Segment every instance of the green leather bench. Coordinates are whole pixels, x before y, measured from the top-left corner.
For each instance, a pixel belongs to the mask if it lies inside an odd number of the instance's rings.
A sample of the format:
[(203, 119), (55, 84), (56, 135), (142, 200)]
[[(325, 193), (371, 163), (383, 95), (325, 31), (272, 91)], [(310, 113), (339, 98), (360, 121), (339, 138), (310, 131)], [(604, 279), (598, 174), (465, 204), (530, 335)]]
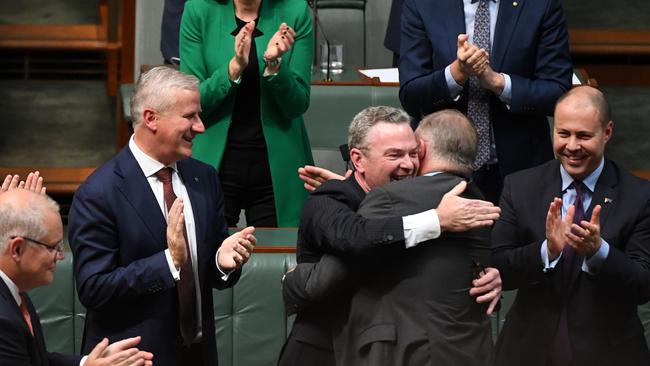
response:
[[(258, 366), (275, 365), (282, 345), (291, 328), (292, 320), (285, 316), (281, 293), (281, 277), (295, 262), (294, 250), (296, 239), (296, 229), (257, 229), (258, 246), (254, 254), (245, 266), (238, 284), (233, 288), (222, 291), (214, 291), (215, 309), (215, 317), (220, 366)], [(30, 293), (40, 315), (49, 350), (67, 353), (79, 353), (83, 328), (85, 311), (76, 296), (72, 274), (72, 257), (68, 249), (65, 260), (58, 263), (54, 283), (34, 290)], [(500, 313), (493, 317), (494, 335), (501, 328), (514, 298), (515, 291), (505, 292)], [(639, 307), (639, 313), (646, 330), (646, 339), (650, 341), (650, 303)]]

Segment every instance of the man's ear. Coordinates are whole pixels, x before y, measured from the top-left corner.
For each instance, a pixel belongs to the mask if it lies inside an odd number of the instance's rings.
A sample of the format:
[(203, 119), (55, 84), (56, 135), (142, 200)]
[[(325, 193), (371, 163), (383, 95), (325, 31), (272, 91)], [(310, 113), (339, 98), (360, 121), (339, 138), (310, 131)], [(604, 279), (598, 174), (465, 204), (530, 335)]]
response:
[(423, 161), (424, 157), (426, 156), (427, 148), (426, 142), (422, 139), (418, 139), (418, 159), (420, 162)]
[(364, 157), (363, 153), (360, 149), (356, 148), (352, 148), (351, 150), (350, 148), (350, 161), (354, 168), (354, 170), (362, 174), (365, 172), (365, 168), (363, 163), (363, 159)]
[(158, 123), (157, 112), (153, 109), (149, 108), (145, 108), (143, 112), (143, 121), (142, 123), (150, 130), (154, 132), (156, 131), (158, 127)]
[(6, 249), (9, 253), (12, 259), (17, 262), (20, 262), (22, 255), (24, 251), (25, 241), (23, 237), (17, 236), (9, 241)]

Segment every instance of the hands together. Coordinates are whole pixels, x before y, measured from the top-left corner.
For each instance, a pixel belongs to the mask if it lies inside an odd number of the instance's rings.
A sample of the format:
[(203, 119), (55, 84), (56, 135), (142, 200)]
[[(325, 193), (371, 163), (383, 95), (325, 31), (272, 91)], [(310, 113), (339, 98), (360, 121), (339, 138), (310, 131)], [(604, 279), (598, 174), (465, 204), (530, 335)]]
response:
[(567, 243), (578, 253), (588, 259), (599, 250), (602, 242), (600, 235), (600, 230), (599, 219), (602, 206), (596, 205), (593, 210), (590, 221), (582, 220), (579, 225), (573, 223), (573, 219), (575, 212), (575, 208), (572, 204), (568, 209), (565, 218), (562, 220), (562, 200), (556, 197), (550, 205), (547, 213), (546, 226), (546, 232), (548, 256), (550, 261), (555, 260), (560, 254)]
[(451, 64), (451, 72), (453, 77), (458, 84), (463, 85), (470, 76), (477, 76), (483, 88), (493, 91), (497, 95), (501, 94), (505, 85), (505, 79), (503, 75), (494, 71), (490, 65), (488, 52), (484, 49), (471, 44), (469, 42), (467, 34), (460, 34), (457, 39), (457, 59)]
[(149, 366), (153, 365), (153, 354), (143, 351), (138, 350), (135, 346), (141, 341), (141, 336), (126, 339), (110, 344), (106, 337), (99, 343), (95, 347), (88, 356), (84, 364), (86, 366), (140, 366), (142, 365)]

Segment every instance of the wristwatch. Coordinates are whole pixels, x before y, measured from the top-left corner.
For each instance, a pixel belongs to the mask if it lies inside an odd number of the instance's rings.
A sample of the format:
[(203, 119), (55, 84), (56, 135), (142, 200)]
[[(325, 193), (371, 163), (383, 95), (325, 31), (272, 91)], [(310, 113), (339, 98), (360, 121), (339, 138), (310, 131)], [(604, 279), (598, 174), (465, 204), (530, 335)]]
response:
[(266, 67), (270, 68), (274, 68), (281, 64), (282, 60), (281, 56), (271, 60), (264, 58)]

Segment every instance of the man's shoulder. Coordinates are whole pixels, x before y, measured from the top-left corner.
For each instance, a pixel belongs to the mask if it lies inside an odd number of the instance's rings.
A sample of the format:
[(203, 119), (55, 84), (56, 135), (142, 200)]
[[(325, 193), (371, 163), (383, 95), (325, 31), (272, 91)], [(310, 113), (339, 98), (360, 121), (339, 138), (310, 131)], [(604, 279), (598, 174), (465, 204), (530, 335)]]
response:
[(379, 192), (383, 191), (389, 193), (404, 193), (424, 191), (442, 191), (446, 192), (457, 184), (463, 180), (463, 178), (452, 174), (443, 172), (438, 174), (432, 175), (419, 176), (398, 181), (394, 181), (374, 189)]
[(550, 174), (555, 174), (559, 175), (559, 166), (560, 164), (558, 160), (554, 159), (540, 165), (522, 170), (510, 174), (504, 179), (517, 182), (542, 182), (547, 180), (550, 176)]

